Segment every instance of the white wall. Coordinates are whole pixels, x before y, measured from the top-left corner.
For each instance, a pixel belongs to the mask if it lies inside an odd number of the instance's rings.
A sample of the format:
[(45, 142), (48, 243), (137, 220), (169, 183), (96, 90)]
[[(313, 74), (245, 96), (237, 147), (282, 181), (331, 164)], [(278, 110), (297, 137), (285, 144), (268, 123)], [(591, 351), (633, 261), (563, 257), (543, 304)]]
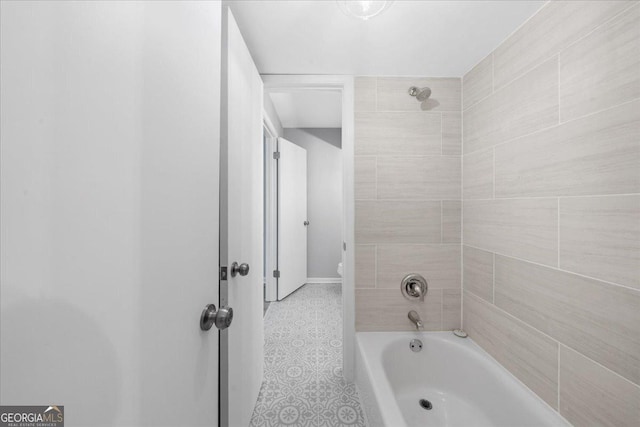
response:
[(310, 223), (308, 230), (308, 271), (307, 276), (311, 278), (338, 278), (337, 267), (341, 261), (342, 243), (342, 166), (341, 129), (325, 128), (316, 128), (296, 129), (284, 128), (284, 138), (307, 150), (308, 174), (308, 219)]
[(207, 302), (217, 302), (220, 48), (220, 3), (70, 2), (1, 2), (1, 222), (0, 404), (9, 405), (64, 405), (67, 426), (215, 425), (217, 418), (217, 333), (204, 334), (197, 328), (200, 311)]

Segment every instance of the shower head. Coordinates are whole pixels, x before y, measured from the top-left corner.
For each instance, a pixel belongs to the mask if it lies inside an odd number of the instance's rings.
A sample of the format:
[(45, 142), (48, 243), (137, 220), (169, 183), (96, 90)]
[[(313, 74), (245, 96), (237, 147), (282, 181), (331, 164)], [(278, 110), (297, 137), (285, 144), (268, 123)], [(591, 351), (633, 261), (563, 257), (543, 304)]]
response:
[(428, 87), (420, 88), (413, 86), (409, 89), (409, 95), (415, 97), (417, 101), (422, 102), (426, 101), (431, 95), (431, 89)]

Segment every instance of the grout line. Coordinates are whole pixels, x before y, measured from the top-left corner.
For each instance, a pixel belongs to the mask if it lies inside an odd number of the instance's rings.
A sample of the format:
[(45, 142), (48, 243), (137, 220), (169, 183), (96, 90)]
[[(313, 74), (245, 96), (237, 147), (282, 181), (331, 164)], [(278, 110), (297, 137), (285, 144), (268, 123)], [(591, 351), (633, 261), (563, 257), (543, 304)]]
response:
[(472, 104), (464, 108), (463, 112), (467, 112), (477, 106), (481, 103), (489, 98), (494, 94), (493, 89), (490, 91), (492, 92), (487, 95), (479, 99)]
[(593, 277), (574, 272), (549, 265), (540, 263), (517, 257), (497, 252), (490, 249), (478, 247), (470, 244), (465, 243), (465, 246), (480, 250), (487, 252), (494, 252), (494, 256), (497, 255), (513, 259), (535, 265), (558, 271), (574, 275), (580, 277), (596, 281), (600, 283), (609, 285), (630, 290), (636, 292), (640, 292), (640, 289), (635, 288), (628, 286)]
[(536, 130), (532, 132), (514, 137), (493, 145), (487, 147), (483, 147), (463, 154), (469, 154), (474, 153), (483, 149), (494, 148), (506, 144), (534, 135), (580, 120), (588, 118), (592, 116), (612, 110), (638, 101), (640, 98), (640, 96), (622, 103), (599, 110), (577, 117), (571, 119), (566, 121), (559, 124), (555, 124), (547, 127)]
[[(494, 80), (494, 63), (493, 52), (491, 52), (469, 70), (465, 75), (472, 71), (477, 66), (483, 61), (491, 57), (491, 77), (490, 90), (488, 94), (476, 100), (469, 105), (464, 107), (464, 97), (462, 97), (461, 104), (461, 112), (467, 111), (480, 103), (491, 96), (494, 92), (494, 86), (493, 88)], [(462, 87), (462, 92), (464, 92), (464, 79), (465, 78), (461, 79), (463, 84)]]
[[(508, 368), (501, 362), (491, 353), (477, 342), (478, 341), (474, 341), (486, 355), (487, 355), (509, 374), (516, 382), (520, 384), (530, 391), (542, 404), (551, 409), (563, 418), (563, 420), (566, 420), (560, 413), (545, 400), (520, 378), (516, 376), (514, 372), (513, 372)], [(487, 301), (472, 293), (475, 297), (479, 299), (484, 303)], [(571, 425), (569, 422), (567, 425)]]
[(559, 340), (536, 328), (523, 320), (508, 312), (501, 307), (488, 301), (480, 296), (476, 294), (471, 291), (467, 291), (483, 303), (500, 311), (501, 314), (512, 319), (519, 326), (533, 330), (542, 335), (546, 338), (558, 344), (560, 343)]
[(637, 384), (629, 379), (616, 372), (612, 370), (606, 366), (575, 349), (564, 343), (558, 343), (566, 348), (576, 353), (597, 365), (601, 368), (605, 370), (635, 387), (640, 389), (640, 384)]
[(607, 19), (603, 21), (581, 37), (577, 39), (568, 45), (558, 51), (558, 54), (562, 53), (562, 52), (567, 50), (588, 37), (606, 25), (613, 21), (633, 7), (639, 3), (636, 1), (629, 2), (628, 7), (624, 8)]
[[(583, 35), (566, 46), (550, 54), (539, 59), (536, 65), (532, 66), (505, 83), (500, 87), (502, 88), (510, 84), (514, 81), (526, 74), (538, 65), (548, 60), (555, 55), (559, 55), (572, 47), (617, 18), (624, 13), (637, 4), (637, 2), (630, 2), (629, 6), (621, 10), (600, 23)], [(502, 41), (501, 45), (509, 39), (517, 30)], [(542, 6), (538, 11), (529, 18), (530, 19), (538, 14), (542, 8)], [(499, 46), (491, 53), (495, 53)], [(528, 21), (527, 19), (523, 25)]]
[[(526, 74), (537, 66), (549, 59), (554, 55), (559, 55), (565, 51), (589, 36), (596, 31), (605, 25), (614, 20), (638, 3), (634, 2), (630, 2), (629, 6), (610, 17), (579, 38), (556, 52), (547, 57), (544, 57), (530, 67), (502, 85), (500, 89), (506, 86)], [(495, 52), (507, 41), (543, 9), (549, 2), (548, 2), (543, 5), (533, 14), (517, 28), (504, 39), (491, 52), (476, 63), (465, 73), (464, 73), (462, 78), (470, 72), (490, 55), (492, 56), (492, 88), (495, 92), (495, 81), (494, 77), (495, 61)], [(482, 100), (482, 99), (468, 107), (469, 108)]]
[(561, 351), (562, 343), (558, 342), (558, 346), (557, 365), (557, 411), (560, 412), (560, 353)]
[[(640, 193), (621, 193), (617, 194), (588, 195), (558, 195), (538, 196), (506, 197), (499, 197), (494, 199), (488, 198), (470, 198), (465, 201), (489, 201), (496, 200), (494, 201), (505, 200), (528, 200), (551, 199), (569, 199), (590, 198), (613, 197), (629, 197), (640, 196)], [(399, 201), (402, 199), (398, 199)]]

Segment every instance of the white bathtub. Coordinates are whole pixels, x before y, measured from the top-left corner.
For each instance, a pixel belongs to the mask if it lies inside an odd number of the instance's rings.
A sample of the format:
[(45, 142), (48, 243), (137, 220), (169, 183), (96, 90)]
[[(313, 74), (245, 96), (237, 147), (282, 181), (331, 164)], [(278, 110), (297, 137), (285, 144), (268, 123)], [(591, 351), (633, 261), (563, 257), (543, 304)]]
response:
[[(357, 334), (357, 364), (356, 381), (370, 427), (457, 426), (465, 427), (488, 426), (522, 427), (527, 426), (568, 426), (569, 424), (530, 390), (524, 386), (469, 338), (465, 339), (456, 337), (450, 332), (368, 332)], [(410, 350), (409, 344), (415, 337), (423, 342), (422, 351), (415, 353)], [(420, 399), (426, 399), (432, 403), (432, 410), (424, 410), (419, 403)]]

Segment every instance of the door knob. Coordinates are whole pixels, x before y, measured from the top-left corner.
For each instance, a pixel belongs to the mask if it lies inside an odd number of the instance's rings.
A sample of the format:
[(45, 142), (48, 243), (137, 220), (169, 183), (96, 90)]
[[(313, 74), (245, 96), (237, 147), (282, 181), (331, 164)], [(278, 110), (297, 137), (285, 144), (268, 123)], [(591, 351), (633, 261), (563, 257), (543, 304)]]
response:
[(311, 223), (307, 220), (305, 220), (304, 223), (305, 226), (307, 226)]
[(208, 304), (204, 309), (201, 315), (200, 324), (201, 330), (206, 331), (210, 330), (214, 323), (218, 329), (222, 330), (229, 327), (233, 318), (233, 309), (229, 307), (222, 307), (217, 311), (215, 304)]
[(239, 265), (237, 262), (233, 262), (231, 266), (231, 276), (234, 277), (238, 274), (240, 274), (240, 276), (244, 276), (248, 275), (250, 268), (250, 267), (247, 263), (243, 263)]

